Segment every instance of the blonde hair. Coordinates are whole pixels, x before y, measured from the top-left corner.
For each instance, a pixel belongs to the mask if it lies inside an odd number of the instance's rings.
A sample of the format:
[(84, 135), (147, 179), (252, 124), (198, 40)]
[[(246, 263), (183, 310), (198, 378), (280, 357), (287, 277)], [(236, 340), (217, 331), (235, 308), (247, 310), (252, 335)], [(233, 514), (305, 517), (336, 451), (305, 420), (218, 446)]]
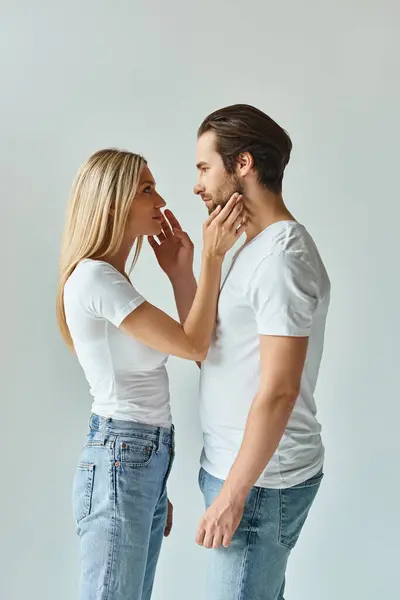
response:
[[(105, 149), (94, 153), (80, 168), (73, 184), (68, 207), (60, 258), (58, 289), (56, 307), (57, 322), (64, 341), (73, 351), (73, 343), (66, 320), (64, 304), (64, 285), (80, 261), (86, 258), (101, 259), (107, 255), (112, 255), (118, 251), (121, 245), (132, 201), (136, 193), (142, 170), (146, 162), (142, 156), (129, 152), (116, 149)], [(131, 269), (138, 258), (144, 238), (140, 235), (136, 240), (136, 246)]]

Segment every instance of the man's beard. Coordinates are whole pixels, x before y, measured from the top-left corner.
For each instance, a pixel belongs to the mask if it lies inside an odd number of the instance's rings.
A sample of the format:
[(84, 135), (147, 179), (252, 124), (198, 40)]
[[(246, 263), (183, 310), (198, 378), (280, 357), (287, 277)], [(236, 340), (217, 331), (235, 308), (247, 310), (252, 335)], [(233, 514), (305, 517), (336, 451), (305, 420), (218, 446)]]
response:
[(234, 175), (227, 175), (225, 180), (222, 184), (218, 189), (215, 194), (208, 196), (212, 204), (208, 210), (210, 215), (219, 205), (224, 208), (230, 199), (233, 194), (237, 192), (243, 195), (243, 189), (241, 184), (237, 176), (233, 174)]

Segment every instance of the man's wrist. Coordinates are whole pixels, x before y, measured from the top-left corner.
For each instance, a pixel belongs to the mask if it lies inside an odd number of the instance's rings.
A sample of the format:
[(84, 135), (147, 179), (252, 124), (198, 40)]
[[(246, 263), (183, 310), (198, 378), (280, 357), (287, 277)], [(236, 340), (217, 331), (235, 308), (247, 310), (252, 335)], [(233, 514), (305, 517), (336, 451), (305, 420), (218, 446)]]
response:
[(235, 483), (228, 478), (225, 482), (222, 488), (221, 493), (223, 495), (233, 504), (244, 504), (248, 495), (252, 488), (253, 487), (243, 484)]

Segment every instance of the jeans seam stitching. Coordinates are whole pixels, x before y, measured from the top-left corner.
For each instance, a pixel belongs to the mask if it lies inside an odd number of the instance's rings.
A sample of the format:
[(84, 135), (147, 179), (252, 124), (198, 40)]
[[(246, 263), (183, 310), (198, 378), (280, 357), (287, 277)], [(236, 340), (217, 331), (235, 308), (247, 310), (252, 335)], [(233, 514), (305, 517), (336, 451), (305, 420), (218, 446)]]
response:
[(149, 466), (152, 462), (154, 457), (157, 453), (154, 445), (152, 443), (151, 452), (149, 456), (146, 461), (141, 463), (133, 462), (130, 461), (125, 459), (126, 453), (122, 448), (121, 451), (121, 456), (120, 460), (121, 464), (123, 464), (129, 467), (137, 469), (138, 468), (143, 468)]
[(103, 600), (108, 600), (110, 596), (111, 581), (112, 575), (113, 566), (115, 555), (116, 522), (117, 502), (116, 502), (117, 468), (112, 465), (111, 468), (111, 474), (113, 478), (112, 484), (112, 497), (113, 505), (112, 524), (111, 539), (110, 546), (111, 546), (109, 559), (107, 568), (107, 572), (106, 593)]
[(250, 519), (249, 526), (249, 532), (247, 538), (246, 546), (245, 551), (243, 558), (243, 562), (238, 588), (237, 587), (238, 593), (237, 600), (238, 600), (242, 597), (244, 581), (244, 577), (248, 562), (249, 547), (252, 536), (255, 532), (253, 526), (253, 522), (258, 508), (261, 492), (261, 488), (258, 488), (253, 512)]
[(291, 550), (293, 549), (293, 547), (287, 543), (286, 544), (283, 540), (283, 522), (284, 518), (283, 515), (284, 505), (283, 494), (283, 490), (279, 489), (279, 509), (280, 515), (279, 524), (280, 522), (279, 529), (279, 535), (278, 542), (280, 545), (286, 549)]

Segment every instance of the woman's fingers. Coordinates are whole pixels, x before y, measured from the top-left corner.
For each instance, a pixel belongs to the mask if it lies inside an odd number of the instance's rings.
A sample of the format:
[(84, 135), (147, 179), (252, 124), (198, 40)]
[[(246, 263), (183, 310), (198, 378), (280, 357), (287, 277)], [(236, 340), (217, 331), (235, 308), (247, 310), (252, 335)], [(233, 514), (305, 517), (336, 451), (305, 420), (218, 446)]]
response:
[(171, 226), (163, 214), (162, 217), (163, 217), (161, 222), (162, 232), (163, 233), (165, 237), (172, 237), (173, 233), (172, 234)]
[[(211, 214), (205, 223), (207, 227), (215, 220), (219, 223), (225, 222), (231, 214), (238, 203), (241, 203), (242, 197), (240, 193), (236, 192), (231, 197), (223, 209), (221, 205), (219, 205), (216, 208)], [(240, 211), (240, 205), (238, 205), (239, 209)]]
[(235, 233), (235, 237), (238, 238), (247, 230), (248, 221), (246, 217), (241, 223), (239, 227), (236, 229)]
[(204, 226), (208, 227), (212, 222), (217, 217), (221, 210), (221, 206), (219, 205), (218, 205), (205, 222)]
[(159, 245), (154, 236), (148, 236), (148, 241), (151, 247), (154, 249), (158, 248)]
[(233, 211), (241, 201), (242, 200), (242, 196), (240, 193), (236, 192), (231, 197), (225, 206), (221, 211), (218, 217), (218, 221), (223, 222), (227, 220), (231, 215)]
[(190, 238), (188, 234), (180, 229), (174, 229), (174, 235), (181, 240), (183, 246), (188, 249), (193, 247), (193, 243)]
[(244, 209), (243, 204), (239, 201), (226, 219), (224, 223), (226, 227), (231, 228), (234, 226), (238, 219), (243, 221), (244, 213)]
[(168, 221), (170, 226), (173, 231), (176, 230), (182, 230), (182, 227), (180, 223), (171, 210), (167, 209), (166, 209), (164, 213), (164, 215)]

